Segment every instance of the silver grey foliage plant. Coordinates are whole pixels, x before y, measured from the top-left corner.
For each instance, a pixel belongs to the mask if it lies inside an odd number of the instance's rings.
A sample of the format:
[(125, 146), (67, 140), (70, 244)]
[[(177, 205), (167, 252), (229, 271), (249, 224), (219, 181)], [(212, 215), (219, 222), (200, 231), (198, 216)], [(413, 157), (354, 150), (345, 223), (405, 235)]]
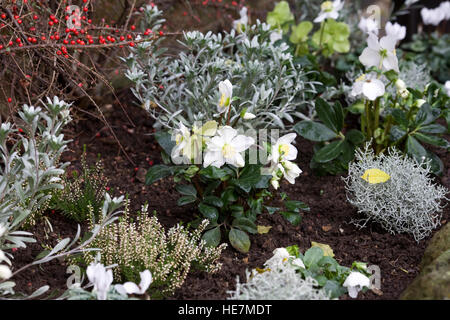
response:
[[(444, 203), (449, 200), (445, 195), (449, 192), (445, 187), (435, 184), (430, 177), (430, 166), (429, 162), (419, 163), (415, 160), (403, 155), (395, 149), (390, 149), (386, 155), (382, 154), (375, 156), (368, 143), (365, 148), (357, 150), (355, 161), (349, 164), (348, 176), (343, 179), (346, 186), (348, 201), (358, 209), (366, 218), (352, 220), (357, 226), (363, 227), (370, 221), (376, 222), (392, 234), (405, 233), (411, 233), (417, 242), (430, 235), (433, 229), (440, 225)], [(389, 175), (390, 179), (383, 183), (371, 184), (361, 178), (367, 169), (380, 169)]]
[[(132, 91), (143, 106), (156, 121), (159, 127), (171, 128), (178, 126), (179, 120), (191, 127), (196, 121), (205, 122), (216, 116), (219, 97), (218, 83), (228, 78), (233, 85), (233, 96), (240, 98), (232, 102), (232, 116), (231, 123), (238, 120), (243, 109), (258, 116), (250, 122), (253, 128), (278, 128), (285, 129), (285, 123), (294, 124), (294, 117), (306, 118), (299, 110), (313, 108), (313, 102), (306, 99), (307, 92), (315, 93), (315, 83), (306, 79), (306, 73), (300, 67), (293, 64), (292, 55), (287, 51), (288, 45), (281, 41), (272, 43), (270, 39), (271, 30), (269, 25), (258, 21), (255, 25), (247, 26), (239, 33), (233, 29), (230, 33), (216, 34), (209, 32), (205, 34), (198, 31), (185, 32), (180, 43), (185, 49), (174, 56), (165, 55), (165, 50), (158, 45), (158, 40), (137, 44), (130, 56), (124, 59), (129, 67), (125, 75), (136, 84)], [(144, 10), (147, 24), (155, 32), (164, 20), (160, 19), (161, 12), (156, 8), (148, 7)]]

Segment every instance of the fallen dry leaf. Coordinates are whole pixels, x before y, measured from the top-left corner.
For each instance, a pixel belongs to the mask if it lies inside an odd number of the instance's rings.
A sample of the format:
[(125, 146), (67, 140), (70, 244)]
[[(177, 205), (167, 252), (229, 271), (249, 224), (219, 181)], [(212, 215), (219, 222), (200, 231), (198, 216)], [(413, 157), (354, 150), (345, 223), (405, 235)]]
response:
[(334, 253), (332, 249), (329, 245), (316, 242), (312, 241), (311, 242), (311, 246), (314, 247), (318, 247), (322, 249), (324, 253), (324, 256), (334, 257)]
[(267, 234), (270, 230), (273, 227), (271, 226), (265, 226), (259, 225), (258, 224), (257, 229), (258, 234)]
[(327, 232), (331, 230), (332, 228), (332, 226), (330, 225), (324, 225), (323, 227), (322, 225), (322, 230), (325, 232)]

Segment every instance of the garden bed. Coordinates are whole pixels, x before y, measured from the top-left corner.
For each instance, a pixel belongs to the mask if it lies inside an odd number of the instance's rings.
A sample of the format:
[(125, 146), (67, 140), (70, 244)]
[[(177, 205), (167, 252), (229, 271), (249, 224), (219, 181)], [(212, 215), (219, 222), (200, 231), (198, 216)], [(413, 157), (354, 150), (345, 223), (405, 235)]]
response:
[[(303, 252), (311, 246), (311, 241), (329, 244), (334, 251), (336, 260), (343, 265), (349, 266), (354, 261), (363, 261), (380, 266), (381, 272), (381, 292), (375, 293), (371, 291), (359, 295), (357, 299), (397, 299), (419, 272), (419, 264), (430, 237), (417, 243), (411, 235), (391, 235), (374, 223), (360, 230), (349, 222), (358, 214), (346, 199), (344, 184), (340, 175), (319, 177), (308, 167), (313, 153), (313, 143), (297, 136), (296, 146), (299, 151), (298, 164), (303, 171), (295, 185), (291, 185), (286, 182), (281, 183), (281, 191), (286, 192), (291, 199), (304, 201), (312, 210), (304, 214), (300, 226), (294, 227), (280, 215), (264, 213), (257, 219), (257, 225), (272, 226), (268, 234), (251, 236), (252, 245), (248, 254), (240, 253), (230, 246), (224, 251), (220, 260), (223, 264), (222, 269), (217, 273), (194, 272), (189, 274), (184, 284), (171, 299), (227, 299), (227, 290), (235, 290), (236, 278), (245, 279), (245, 270), (262, 266), (276, 248), (297, 244)], [(149, 205), (149, 212), (156, 211), (158, 218), (164, 226), (168, 227), (180, 222), (186, 223), (192, 220), (196, 211), (193, 207), (179, 207), (176, 203), (179, 196), (172, 178), (161, 180), (150, 186), (145, 185), (143, 177), (150, 166), (161, 162), (159, 147), (151, 134), (153, 122), (144, 110), (129, 103), (126, 110), (135, 126), (128, 121), (119, 105), (106, 106), (104, 110), (108, 121), (135, 165), (131, 164), (122, 153), (108, 130), (100, 121), (85, 118), (74, 121), (66, 132), (66, 136), (73, 140), (62, 160), (72, 162), (67, 172), (81, 169), (80, 159), (84, 144), (87, 148), (88, 160), (91, 165), (99, 153), (104, 162), (106, 175), (110, 180), (111, 193), (116, 196), (129, 194), (132, 212), (137, 210), (147, 201)], [(75, 235), (76, 223), (63, 217), (59, 212), (47, 211), (46, 215), (51, 219), (54, 230), (46, 236), (45, 222), (41, 221), (31, 230), (38, 241), (16, 254), (15, 263), (17, 268), (32, 261), (42, 249), (39, 242), (54, 246), (58, 239)], [(66, 263), (56, 260), (18, 276), (16, 291), (30, 293), (42, 285), (47, 284), (62, 291), (66, 290)], [(450, 153), (433, 148), (446, 166), (444, 176), (436, 178), (436, 182), (450, 188)], [(450, 218), (450, 206), (444, 209), (442, 221), (443, 226)], [(131, 93), (125, 92), (120, 97), (121, 101), (132, 101)]]

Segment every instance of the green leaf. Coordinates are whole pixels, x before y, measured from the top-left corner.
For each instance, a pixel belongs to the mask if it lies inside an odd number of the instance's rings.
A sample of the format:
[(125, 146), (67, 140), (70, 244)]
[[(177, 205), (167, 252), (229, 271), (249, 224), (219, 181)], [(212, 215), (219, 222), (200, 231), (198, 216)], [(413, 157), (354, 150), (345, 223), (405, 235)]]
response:
[(175, 141), (172, 140), (172, 136), (169, 132), (165, 131), (157, 131), (155, 134), (155, 138), (158, 143), (162, 148), (167, 155), (171, 155), (172, 150), (175, 145), (176, 145)]
[(322, 123), (315, 122), (306, 120), (298, 122), (293, 128), (299, 135), (309, 140), (316, 142), (322, 142), (330, 140), (337, 137), (337, 134)]
[(300, 210), (306, 211), (310, 211), (310, 208), (304, 202), (295, 200), (289, 200), (284, 202), (285, 206), (286, 206), (287, 210), (297, 212)]
[(406, 152), (410, 155), (414, 157), (418, 162), (422, 162), (424, 157), (425, 158), (426, 158), (427, 154), (426, 150), (424, 148), (414, 137), (410, 136), (408, 136), (406, 146)]
[(244, 231), (248, 232), (252, 234), (256, 234), (257, 232), (257, 228), (254, 222), (247, 218), (241, 217), (243, 218), (237, 218), (233, 220), (232, 225), (232, 226), (240, 229), (243, 231)]
[(357, 146), (361, 144), (365, 141), (365, 137), (363, 133), (360, 131), (356, 129), (350, 129), (346, 134), (346, 139), (352, 143), (353, 145)]
[(342, 152), (342, 145), (344, 141), (343, 140), (339, 140), (330, 143), (325, 146), (315, 153), (313, 157), (313, 160), (319, 163), (324, 163), (332, 160), (338, 157), (341, 152)]
[(336, 121), (336, 125), (337, 131), (341, 131), (344, 125), (344, 111), (340, 103), (341, 102), (336, 102), (333, 106), (334, 113)]
[(324, 100), (320, 98), (316, 99), (315, 107), (319, 118), (325, 125), (336, 133), (340, 132), (337, 128), (338, 126), (337, 119), (334, 111), (332, 107)]
[(223, 180), (227, 177), (226, 176), (231, 172), (225, 169), (219, 168), (218, 168), (214, 166), (207, 166), (209, 167), (203, 169), (199, 171), (199, 174), (209, 179), (219, 179)]
[(424, 133), (431, 133), (438, 134), (445, 133), (447, 129), (443, 126), (439, 124), (430, 124), (420, 128), (419, 132)]
[(190, 196), (196, 197), (197, 195), (197, 191), (193, 185), (176, 185), (176, 189), (180, 194)]
[(331, 299), (335, 299), (340, 297), (340, 296), (346, 292), (346, 288), (342, 287), (337, 281), (333, 280), (327, 280), (324, 286), (323, 287), (324, 290), (329, 293)]
[(441, 111), (439, 108), (432, 108), (428, 103), (424, 103), (421, 107), (417, 113), (415, 121), (416, 125), (419, 126), (427, 125), (431, 123), (437, 119), (440, 115)]
[(221, 194), (221, 198), (223, 202), (223, 203), (227, 205), (227, 204), (235, 202), (238, 199), (236, 195), (233, 187), (229, 187)]
[(275, 7), (273, 11), (268, 13), (267, 16), (266, 22), (270, 25), (274, 27), (282, 27), (284, 32), (286, 32), (289, 30), (289, 26), (285, 25), (289, 22), (294, 21), (294, 16), (291, 11), (289, 5), (287, 1), (280, 1)]
[(414, 135), (414, 137), (425, 143), (426, 143), (437, 146), (447, 148), (450, 146), (449, 142), (445, 139), (440, 137), (435, 136), (426, 134), (421, 134), (423, 133), (416, 132)]
[(240, 179), (233, 180), (234, 184), (243, 190), (243, 191), (248, 193), (259, 182), (261, 177), (261, 167), (258, 165), (248, 165), (243, 169), (239, 178)]
[(444, 167), (442, 160), (435, 154), (432, 152), (427, 150), (427, 159), (429, 159), (431, 160), (431, 164), (430, 162), (432, 172), (437, 175), (441, 175), (443, 171)]
[(409, 124), (406, 116), (405, 112), (399, 109), (395, 109), (393, 110), (392, 110), (391, 114), (394, 119), (401, 128), (406, 130), (407, 129)]
[(213, 247), (217, 247), (220, 243), (221, 238), (221, 234), (220, 227), (218, 226), (208, 231), (203, 234), (202, 239), (205, 241), (207, 246)]
[(344, 39), (344, 40), (337, 42), (333, 42), (333, 43), (332, 47), (334, 51), (341, 53), (345, 53), (349, 51), (350, 49), (350, 43), (348, 39)]
[(247, 253), (249, 251), (250, 247), (250, 241), (248, 234), (238, 229), (232, 228), (231, 229), (228, 236), (229, 236), (229, 240), (232, 246), (239, 251), (243, 253)]
[(276, 212), (280, 210), (280, 208), (276, 207), (265, 206), (264, 204), (264, 208), (268, 211), (268, 213), (271, 215)]
[(149, 185), (160, 179), (164, 178), (173, 174), (173, 170), (172, 167), (169, 167), (165, 165), (154, 165), (147, 171), (145, 183)]
[(292, 27), (292, 32), (290, 37), (290, 41), (295, 44), (298, 44), (306, 41), (309, 38), (307, 37), (312, 28), (313, 28), (313, 24), (309, 21), (304, 21), (297, 25)]
[(178, 199), (177, 204), (178, 206), (182, 206), (195, 202), (197, 198), (194, 196), (183, 196)]
[(218, 210), (214, 207), (207, 205), (208, 204), (200, 203), (199, 206), (199, 210), (205, 218), (209, 219), (211, 221), (217, 221), (219, 214), (218, 215)]
[(299, 252), (300, 254), (299, 247), (296, 245), (291, 245), (293, 246), (286, 247), (286, 249), (290, 255), (296, 257), (296, 258), (299, 257)]
[(208, 196), (204, 198), (204, 203), (220, 208), (223, 207), (223, 201), (219, 198), (215, 196)]
[(302, 219), (301, 215), (297, 212), (285, 211), (279, 213), (294, 226), (295, 226), (299, 225)]
[(321, 248), (317, 247), (312, 247), (306, 251), (304, 255), (303, 261), (306, 267), (309, 268), (317, 264), (322, 258), (324, 256), (323, 251)]

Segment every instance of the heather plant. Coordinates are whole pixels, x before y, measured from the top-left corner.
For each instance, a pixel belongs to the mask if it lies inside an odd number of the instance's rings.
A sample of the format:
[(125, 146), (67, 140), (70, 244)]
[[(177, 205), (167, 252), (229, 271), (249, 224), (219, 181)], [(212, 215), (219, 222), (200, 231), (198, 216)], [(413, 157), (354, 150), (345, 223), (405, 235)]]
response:
[(363, 149), (357, 151), (355, 161), (349, 165), (348, 176), (344, 180), (346, 187), (348, 201), (357, 208), (359, 213), (363, 215), (363, 219), (354, 219), (353, 223), (360, 227), (364, 227), (370, 222), (378, 223), (391, 234), (408, 233), (413, 235), (416, 241), (420, 241), (430, 235), (433, 229), (437, 228), (440, 224), (443, 206), (443, 202), (447, 201), (446, 195), (448, 191), (442, 186), (436, 185), (429, 176), (430, 172), (430, 162), (424, 159), (420, 162), (405, 156), (395, 149), (390, 149), (387, 154), (375, 155), (368, 145)]
[[(155, 120), (157, 126), (173, 130), (181, 120), (187, 126), (193, 126), (196, 121), (203, 122), (211, 120), (217, 113), (214, 107), (218, 100), (217, 84), (224, 79), (229, 79), (230, 83), (238, 84), (234, 89), (234, 100), (229, 115), (232, 124), (238, 122), (245, 111), (257, 116), (251, 123), (254, 129), (277, 127), (284, 129), (294, 122), (295, 117), (306, 117), (298, 111), (311, 106), (310, 97), (315, 94), (315, 82), (309, 81), (301, 67), (294, 65), (286, 44), (282, 42), (277, 44), (269, 25), (258, 21), (255, 25), (237, 24), (238, 30), (216, 34), (209, 32), (205, 34), (198, 31), (185, 32), (180, 43), (184, 49), (178, 55), (170, 56), (164, 54), (166, 50), (159, 41), (151, 41), (137, 44), (130, 56), (125, 60), (128, 66), (127, 77), (134, 82), (133, 92), (143, 106)], [(161, 12), (155, 6), (149, 13), (148, 23), (152, 30), (157, 30), (164, 20), (160, 19)]]
[[(106, 265), (117, 265), (113, 271), (114, 279), (119, 280), (137, 281), (139, 272), (149, 269), (154, 280), (150, 289), (151, 295), (158, 296), (172, 293), (183, 284), (189, 272), (194, 268), (211, 273), (217, 272), (222, 267), (218, 260), (226, 245), (224, 244), (216, 248), (209, 248), (201, 239), (201, 235), (209, 222), (205, 219), (194, 231), (190, 232), (184, 227), (180, 225), (175, 226), (166, 231), (155, 216), (149, 216), (147, 212), (147, 205), (143, 206), (134, 222), (129, 215), (129, 208), (127, 203), (123, 215), (117, 223), (109, 225), (103, 229), (92, 243), (92, 247), (100, 249), (101, 253), (100, 262)], [(95, 252), (85, 252), (81, 259), (88, 265), (95, 260), (96, 256)]]
[(98, 213), (103, 203), (105, 190), (109, 180), (104, 174), (104, 167), (101, 159), (99, 157), (94, 166), (88, 166), (86, 159), (86, 150), (85, 148), (81, 158), (81, 174), (73, 170), (72, 177), (64, 176), (62, 180), (63, 189), (58, 189), (53, 192), (50, 207), (59, 211), (67, 217), (78, 222), (88, 221), (89, 216), (89, 207), (92, 207), (94, 213)]
[(339, 265), (333, 257), (333, 251), (328, 247), (327, 253), (320, 246), (314, 246), (307, 250), (304, 255), (300, 253), (298, 246), (294, 245), (289, 247), (275, 249), (273, 257), (266, 261), (263, 268), (257, 268), (250, 272), (246, 269), (247, 283), (239, 283), (239, 276), (237, 280), (236, 289), (228, 292), (231, 300), (288, 300), (292, 299), (299, 300), (323, 300), (336, 299), (348, 292), (353, 299), (363, 287), (370, 287), (370, 281), (366, 274), (368, 275), (366, 263), (354, 262), (351, 268)]

